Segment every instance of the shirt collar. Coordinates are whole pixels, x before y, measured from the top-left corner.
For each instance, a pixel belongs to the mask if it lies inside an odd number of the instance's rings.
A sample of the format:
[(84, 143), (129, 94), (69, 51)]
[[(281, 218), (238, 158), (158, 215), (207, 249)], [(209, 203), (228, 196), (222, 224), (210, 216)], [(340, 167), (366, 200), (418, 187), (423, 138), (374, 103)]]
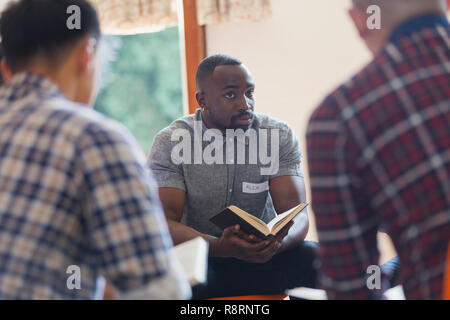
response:
[(12, 101), (17, 100), (23, 98), (32, 93), (37, 94), (41, 98), (47, 98), (55, 96), (62, 95), (62, 93), (57, 85), (48, 78), (42, 75), (35, 73), (26, 72), (22, 72), (12, 77), (10, 81), (4, 85), (4, 90), (7, 91), (6, 95), (6, 99)]
[(448, 20), (445, 15), (433, 14), (425, 14), (427, 15), (422, 15), (414, 17), (400, 24), (392, 33), (389, 39), (389, 42), (396, 42), (402, 37), (417, 31), (419, 31), (425, 28), (430, 28), (439, 25), (446, 27), (450, 25)]

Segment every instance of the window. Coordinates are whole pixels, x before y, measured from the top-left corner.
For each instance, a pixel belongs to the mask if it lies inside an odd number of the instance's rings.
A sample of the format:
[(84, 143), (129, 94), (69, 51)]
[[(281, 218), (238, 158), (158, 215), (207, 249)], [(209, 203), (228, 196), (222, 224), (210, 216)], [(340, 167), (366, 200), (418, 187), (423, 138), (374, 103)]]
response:
[(104, 36), (103, 43), (104, 50), (100, 53), (102, 62), (108, 61), (103, 65), (102, 85), (94, 109), (124, 124), (133, 134), (145, 152), (148, 153), (156, 134), (173, 121), (183, 115), (183, 103), (180, 53), (178, 27), (172, 27), (160, 32), (127, 36)]

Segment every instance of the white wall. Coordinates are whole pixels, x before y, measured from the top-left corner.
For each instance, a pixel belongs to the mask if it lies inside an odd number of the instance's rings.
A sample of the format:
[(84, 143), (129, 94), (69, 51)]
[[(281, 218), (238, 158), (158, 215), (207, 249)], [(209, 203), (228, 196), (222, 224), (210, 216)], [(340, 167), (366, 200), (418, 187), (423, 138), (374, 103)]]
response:
[(238, 57), (247, 65), (254, 75), (257, 86), (256, 93), (258, 110), (289, 121), (300, 135), (306, 119), (312, 110), (330, 90), (350, 75), (370, 59), (368, 52), (359, 40), (346, 13), (349, 4), (349, 0), (272, 0), (273, 14), (271, 19), (260, 23), (239, 23), (207, 26), (207, 54), (226, 53)]

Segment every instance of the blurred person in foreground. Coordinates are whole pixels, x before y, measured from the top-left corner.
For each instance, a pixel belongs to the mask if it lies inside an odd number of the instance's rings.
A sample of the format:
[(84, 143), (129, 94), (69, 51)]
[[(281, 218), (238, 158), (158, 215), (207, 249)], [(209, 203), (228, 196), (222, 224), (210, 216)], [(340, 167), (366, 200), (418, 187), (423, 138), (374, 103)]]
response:
[[(124, 127), (88, 108), (94, 101), (97, 70), (97, 55), (100, 36), (99, 22), (95, 10), (86, 0), (19, 0), (11, 3), (2, 14), (0, 24), (3, 51), (6, 64), (14, 76), (0, 90), (0, 241), (0, 299), (91, 299), (102, 295), (100, 283), (103, 277), (114, 286), (118, 299), (173, 299), (190, 297), (190, 289), (185, 279), (179, 276), (179, 270), (173, 256), (168, 253), (172, 243), (151, 175), (145, 164), (145, 157), (132, 136)], [(69, 28), (70, 9), (79, 8), (80, 28)]]
[[(400, 279), (407, 299), (441, 299), (446, 253), (450, 231), (450, 28), (446, 15), (446, 2), (441, 0), (355, 0), (349, 13), (361, 37), (374, 56), (374, 60), (350, 80), (331, 93), (315, 111), (310, 119), (307, 135), (307, 152), (312, 191), (312, 202), (318, 230), (322, 263), (320, 284), (327, 290), (329, 299), (382, 299), (383, 287), (370, 290), (370, 266), (378, 264), (377, 231), (381, 230), (389, 234), (397, 250), (401, 266)], [(381, 28), (370, 28), (373, 16), (367, 13), (374, 9), (380, 8)]]

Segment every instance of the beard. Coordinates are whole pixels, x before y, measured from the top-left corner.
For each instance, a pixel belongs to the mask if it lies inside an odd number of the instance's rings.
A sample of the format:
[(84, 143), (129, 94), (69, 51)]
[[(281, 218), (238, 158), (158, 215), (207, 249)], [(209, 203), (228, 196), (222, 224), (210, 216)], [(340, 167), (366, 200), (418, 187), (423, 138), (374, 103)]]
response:
[[(230, 128), (233, 129), (243, 129), (245, 130), (251, 127), (253, 123), (254, 119), (255, 116), (253, 111), (249, 110), (246, 111), (238, 115), (232, 116), (230, 122)], [(248, 124), (243, 124), (239, 123), (239, 120), (242, 120), (249, 117), (250, 118)]]

